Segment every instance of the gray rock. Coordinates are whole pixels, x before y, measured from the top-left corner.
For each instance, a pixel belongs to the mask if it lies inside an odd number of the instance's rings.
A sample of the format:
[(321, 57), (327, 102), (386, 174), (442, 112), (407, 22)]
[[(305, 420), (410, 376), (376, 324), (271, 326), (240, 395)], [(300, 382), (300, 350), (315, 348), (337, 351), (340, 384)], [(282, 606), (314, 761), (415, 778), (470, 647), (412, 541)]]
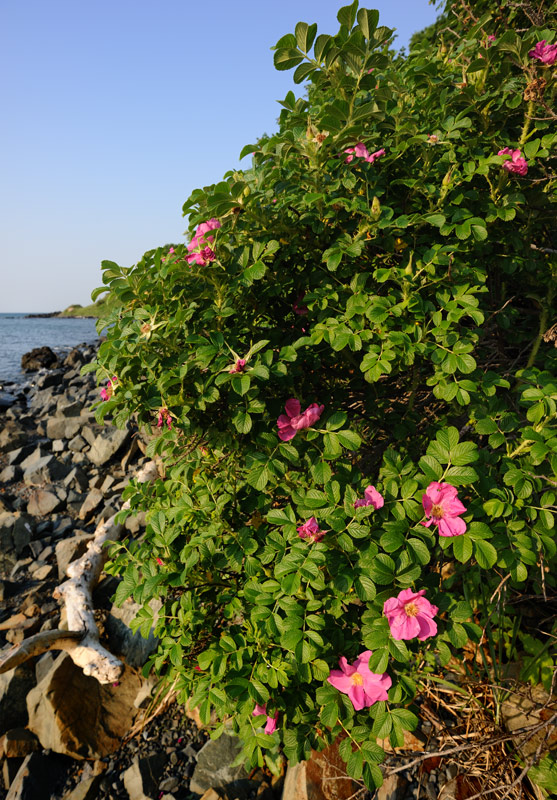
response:
[(68, 445), (68, 449), (75, 452), (81, 452), (84, 448), (88, 446), (86, 441), (80, 436), (76, 435), (69, 441)]
[(51, 440), (65, 438), (66, 420), (60, 417), (51, 417), (47, 419), (46, 434)]
[(64, 367), (80, 367), (85, 361), (85, 356), (83, 352), (80, 348), (75, 348), (65, 357), (63, 364)]
[(64, 579), (68, 565), (73, 561), (79, 558), (85, 553), (88, 544), (93, 538), (93, 534), (88, 534), (84, 532), (80, 532), (69, 539), (64, 539), (58, 542), (55, 549), (56, 557), (58, 568), (58, 576), (60, 580)]
[(15, 396), (11, 395), (4, 392), (0, 392), (0, 409), (3, 410), (11, 408), (15, 402)]
[(55, 370), (52, 370), (45, 374), (39, 377), (36, 382), (36, 387), (40, 390), (60, 385), (63, 377), (63, 371), (59, 369)]
[(26, 700), (27, 693), (35, 686), (35, 672), (33, 667), (28, 661), (5, 673), (0, 674), (0, 735), (13, 728), (25, 727), (28, 719)]
[(63, 440), (61, 439), (56, 439), (52, 441), (52, 451), (55, 453), (60, 453), (65, 451), (66, 450), (66, 446)]
[(34, 516), (41, 516), (49, 514), (61, 507), (62, 503), (61, 499), (56, 494), (52, 492), (41, 490), (36, 490), (31, 493), (27, 508), (28, 513)]
[(46, 483), (51, 483), (63, 479), (71, 469), (50, 454), (41, 458), (26, 470), (23, 477), (24, 482), (28, 485), (36, 485)]
[[(138, 669), (142, 667), (151, 653), (158, 647), (158, 640), (150, 630), (148, 638), (143, 638), (139, 632), (133, 633), (130, 627), (130, 623), (137, 615), (141, 606), (129, 598), (120, 606), (113, 605), (105, 623), (105, 631), (108, 637), (111, 652), (123, 657), (128, 665)], [(162, 605), (161, 600), (152, 599), (149, 604), (155, 619)]]
[(130, 800), (155, 800), (158, 796), (158, 784), (164, 768), (165, 762), (164, 754), (158, 753), (144, 758), (135, 757), (131, 765), (123, 774), (124, 785), (128, 793)]
[(81, 430), (81, 434), (86, 441), (87, 441), (89, 445), (93, 445), (94, 442), (98, 434), (95, 429), (88, 425), (84, 425)]
[(130, 438), (130, 434), (129, 430), (122, 430), (112, 427), (106, 429), (96, 437), (90, 450), (87, 455), (90, 461), (96, 465), (100, 466), (108, 462), (117, 452)]
[(35, 666), (35, 678), (37, 684), (41, 682), (51, 669), (55, 659), (55, 657), (51, 651), (50, 651), (43, 654), (38, 660)]
[(34, 536), (34, 525), (32, 517), (25, 514), (6, 512), (0, 512), (0, 568), (7, 572), (12, 569), (16, 560), (23, 552)]
[(29, 455), (33, 452), (34, 448), (34, 444), (29, 444), (10, 451), (6, 454), (7, 465), (18, 465)]
[(0, 482), (6, 483), (10, 483), (19, 481), (22, 477), (23, 471), (21, 467), (16, 465), (9, 465), (4, 468), (0, 474)]
[(243, 766), (231, 766), (242, 749), (241, 741), (235, 736), (223, 734), (216, 740), (210, 740), (199, 750), (197, 763), (190, 782), (190, 791), (202, 795), (209, 788), (218, 789), (237, 780), (247, 779), (247, 774)]
[(43, 443), (38, 445), (25, 459), (21, 461), (21, 468), (25, 471), (29, 468), (35, 465), (43, 458), (49, 455), (49, 451)]
[(80, 419), (73, 417), (65, 420), (65, 438), (70, 439), (76, 436), (79, 431), (81, 427)]
[(88, 518), (97, 508), (104, 499), (102, 492), (98, 489), (93, 489), (88, 493), (86, 498), (81, 507), (79, 514), (79, 518), (83, 520)]
[(67, 418), (72, 417), (79, 417), (82, 409), (81, 404), (64, 396), (58, 401), (57, 408), (57, 415)]
[(88, 488), (89, 484), (87, 477), (80, 467), (75, 465), (64, 479), (64, 486), (83, 492)]
[(24, 428), (13, 422), (4, 424), (0, 433), (0, 452), (12, 451), (27, 444), (29, 439), (29, 433)]

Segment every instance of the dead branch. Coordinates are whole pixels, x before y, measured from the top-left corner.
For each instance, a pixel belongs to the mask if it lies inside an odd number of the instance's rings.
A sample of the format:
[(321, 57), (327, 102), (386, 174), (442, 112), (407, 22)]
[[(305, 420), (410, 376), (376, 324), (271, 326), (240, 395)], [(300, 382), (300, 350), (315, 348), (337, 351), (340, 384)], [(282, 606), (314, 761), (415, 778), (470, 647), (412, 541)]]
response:
[[(65, 650), (86, 675), (94, 677), (101, 683), (115, 683), (124, 670), (124, 664), (99, 643), (99, 633), (94, 617), (92, 591), (98, 580), (107, 556), (105, 542), (119, 540), (124, 525), (115, 522), (115, 514), (98, 525), (93, 538), (82, 557), (70, 563), (66, 571), (69, 579), (54, 590), (54, 597), (65, 603), (68, 630), (44, 631), (11, 648), (0, 660), (0, 674), (32, 657), (50, 650)], [(152, 482), (158, 476), (155, 462), (148, 462), (139, 472), (136, 478), (139, 482)], [(127, 500), (121, 510), (129, 509), (130, 505)]]

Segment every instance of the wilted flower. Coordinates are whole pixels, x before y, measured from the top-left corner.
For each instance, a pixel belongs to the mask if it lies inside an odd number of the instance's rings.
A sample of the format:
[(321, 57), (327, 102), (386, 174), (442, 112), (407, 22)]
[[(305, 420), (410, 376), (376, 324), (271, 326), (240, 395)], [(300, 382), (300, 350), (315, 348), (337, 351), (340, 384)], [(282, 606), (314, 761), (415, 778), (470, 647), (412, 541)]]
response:
[(526, 175), (528, 170), (526, 159), (523, 158), (519, 149), (514, 150), (508, 146), (498, 151), (498, 155), (508, 155), (512, 157), (502, 164), (502, 168), (511, 173), (515, 173), (521, 175)]
[(316, 542), (321, 541), (323, 538), (326, 532), (325, 530), (320, 530), (317, 521), (313, 516), (304, 523), (296, 528), (300, 538), (307, 539), (311, 539)]
[(421, 642), (437, 633), (437, 626), (433, 619), (439, 609), (428, 601), (424, 596), (426, 590), (421, 590), (416, 593), (409, 588), (401, 591), (397, 597), (389, 598), (384, 604), (383, 610), (388, 621), (392, 637), (397, 640), (408, 640), (417, 637)]
[(550, 45), (546, 44), (546, 40), (541, 40), (536, 45), (528, 54), (532, 58), (539, 60), (543, 64), (549, 66), (553, 65), (557, 60), (557, 44)]
[(233, 366), (229, 370), (230, 373), (240, 373), (244, 372), (245, 367), (246, 363), (246, 360), (242, 358), (238, 358)]
[(300, 316), (304, 316), (308, 314), (308, 309), (306, 305), (301, 305), (305, 295), (305, 292), (300, 292), (297, 297), (295, 303), (294, 301), (293, 307), (294, 313)]
[(376, 489), (373, 485), (369, 485), (364, 492), (364, 498), (358, 499), (354, 502), (354, 508), (373, 506), (375, 510), (377, 510), (384, 506), (384, 498)]
[(286, 414), (280, 415), (277, 421), (278, 431), (279, 438), (283, 441), (288, 441), (294, 437), (298, 431), (312, 426), (320, 417), (324, 409), (324, 405), (311, 404), (302, 414), (300, 402), (294, 398), (290, 398), (285, 405)]
[(158, 557), (156, 557), (156, 560), (159, 565), (160, 566), (161, 566), (165, 563)]
[(256, 704), (253, 713), (252, 711), (252, 716), (262, 716), (266, 715), (267, 719), (264, 731), (265, 734), (272, 734), (276, 730), (279, 713), (277, 710), (273, 716), (267, 715), (266, 704), (262, 705)]
[(378, 674), (371, 672), (368, 665), (372, 652), (364, 650), (351, 666), (343, 655), (339, 660), (340, 670), (331, 670), (330, 675), (327, 679), (329, 683), (343, 693), (347, 694), (356, 711), (365, 707), (369, 707), (375, 702), (388, 700), (387, 690), (392, 686), (392, 680), (386, 673)]
[(157, 421), (157, 427), (161, 428), (163, 425), (165, 421), (169, 431), (172, 427), (172, 421), (170, 413), (166, 407), (162, 407), (158, 412)]
[(457, 497), (457, 489), (448, 483), (431, 482), (422, 498), (422, 503), (428, 521), (421, 521), (424, 526), (429, 527), (433, 524), (437, 524), (439, 535), (447, 537), (464, 534), (466, 530), (466, 523), (458, 516), (467, 510)]

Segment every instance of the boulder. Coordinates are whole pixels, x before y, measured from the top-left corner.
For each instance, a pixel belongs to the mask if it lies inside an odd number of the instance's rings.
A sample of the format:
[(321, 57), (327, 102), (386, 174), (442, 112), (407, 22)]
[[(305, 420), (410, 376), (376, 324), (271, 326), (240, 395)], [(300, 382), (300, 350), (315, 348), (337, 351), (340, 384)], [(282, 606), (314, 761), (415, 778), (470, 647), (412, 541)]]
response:
[(46, 435), (52, 440), (65, 438), (66, 422), (67, 422), (65, 418), (54, 416), (56, 417), (48, 417), (46, 425)]
[(154, 800), (159, 797), (159, 791), (158, 786), (165, 764), (165, 755), (158, 753), (153, 755), (142, 758), (136, 756), (133, 760), (131, 765), (123, 774), (124, 785), (129, 796), (130, 800)]
[(90, 450), (87, 454), (89, 460), (97, 466), (100, 466), (108, 462), (117, 452), (130, 438), (130, 434), (129, 430), (123, 430), (112, 427), (108, 427), (95, 438)]
[(15, 402), (15, 398), (14, 396), (4, 392), (0, 392), (0, 410), (5, 410), (11, 407)]
[(62, 381), (63, 377), (63, 371), (59, 369), (51, 370), (47, 373), (39, 377), (36, 382), (36, 387), (40, 390), (51, 387), (60, 385)]
[(23, 372), (36, 371), (42, 368), (53, 368), (58, 366), (58, 358), (51, 348), (44, 346), (43, 347), (35, 348), (22, 356), (21, 363), (21, 368)]
[(29, 692), (27, 699), (29, 718), (28, 728), (37, 735), (42, 747), (78, 759), (101, 758), (119, 749), (122, 739), (131, 727), (135, 713), (134, 701), (141, 686), (141, 680), (133, 670), (126, 668), (117, 686), (99, 684), (95, 678), (84, 675), (66, 653), (61, 653), (39, 684)]
[(67, 397), (68, 396), (63, 395), (58, 402), (57, 407), (57, 416), (66, 418), (75, 417), (79, 417), (83, 408), (80, 403)]
[(66, 357), (63, 362), (63, 366), (68, 368), (81, 366), (85, 361), (85, 356), (83, 352), (80, 348), (73, 348), (70, 352)]
[(33, 666), (28, 662), (0, 675), (0, 735), (13, 728), (23, 727), (27, 724), (28, 715), (26, 701), (27, 694), (35, 685), (35, 671)]

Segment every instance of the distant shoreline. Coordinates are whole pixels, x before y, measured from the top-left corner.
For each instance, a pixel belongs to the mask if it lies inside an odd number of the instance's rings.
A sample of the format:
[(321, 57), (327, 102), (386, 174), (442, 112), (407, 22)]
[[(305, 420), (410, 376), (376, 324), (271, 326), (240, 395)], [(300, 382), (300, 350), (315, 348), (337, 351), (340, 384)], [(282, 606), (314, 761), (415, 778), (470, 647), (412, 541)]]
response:
[(70, 319), (95, 319), (99, 318), (95, 315), (82, 315), (78, 314), (72, 315), (58, 311), (54, 312), (36, 313), (25, 314), (24, 319), (38, 318), (47, 318)]

